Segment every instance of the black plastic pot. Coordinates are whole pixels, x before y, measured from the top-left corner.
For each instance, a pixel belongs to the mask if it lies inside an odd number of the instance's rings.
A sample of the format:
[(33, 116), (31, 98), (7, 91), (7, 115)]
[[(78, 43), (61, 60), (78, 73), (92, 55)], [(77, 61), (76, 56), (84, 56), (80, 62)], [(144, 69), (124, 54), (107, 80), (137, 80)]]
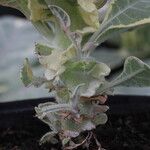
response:
[[(133, 149), (140, 150), (150, 150), (150, 128), (149, 130), (150, 122), (150, 97), (134, 96), (110, 96), (107, 103), (110, 107), (108, 114), (109, 120), (107, 124), (99, 127), (96, 131), (96, 133), (103, 146), (104, 147), (109, 150), (135, 150)], [(42, 146), (42, 147), (38, 145), (38, 141), (43, 134), (50, 130), (49, 129), (48, 126), (44, 124), (35, 117), (34, 107), (41, 103), (49, 101), (55, 101), (51, 98), (44, 98), (46, 99), (29, 100), (17, 102), (4, 103), (0, 103), (0, 133), (1, 131), (0, 140), (0, 150), (47, 150), (51, 149), (52, 145), (46, 145)], [(57, 149), (60, 149), (60, 145), (56, 145)]]

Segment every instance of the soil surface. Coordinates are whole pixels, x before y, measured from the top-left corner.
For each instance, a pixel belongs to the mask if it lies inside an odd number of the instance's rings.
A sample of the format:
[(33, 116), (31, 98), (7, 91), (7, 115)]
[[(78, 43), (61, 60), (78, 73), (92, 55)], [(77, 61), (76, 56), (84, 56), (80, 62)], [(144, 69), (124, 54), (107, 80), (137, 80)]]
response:
[[(103, 147), (104, 148), (108, 150), (150, 150), (150, 113), (138, 113), (140, 114), (120, 115), (109, 115), (109, 120), (106, 125), (102, 126), (99, 127), (96, 132), (97, 136)], [(4, 125), (4, 127), (0, 127), (0, 150), (54, 150), (58, 149), (59, 150), (61, 149), (60, 145), (57, 145), (53, 146), (49, 144), (44, 144), (46, 145), (39, 146), (38, 142), (40, 138), (43, 134), (49, 130), (49, 128), (34, 117), (28, 119), (22, 116), (23, 117), (19, 117), (24, 119), (24, 121), (20, 122), (17, 119), (18, 126), (16, 127), (12, 125)]]

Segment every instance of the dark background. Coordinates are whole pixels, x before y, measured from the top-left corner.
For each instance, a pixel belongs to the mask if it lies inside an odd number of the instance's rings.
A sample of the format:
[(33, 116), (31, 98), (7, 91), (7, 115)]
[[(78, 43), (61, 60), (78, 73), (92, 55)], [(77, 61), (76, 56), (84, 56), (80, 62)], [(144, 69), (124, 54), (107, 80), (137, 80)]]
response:
[(8, 15), (12, 15), (24, 18), (24, 15), (22, 13), (15, 9), (6, 7), (0, 6), (0, 16)]

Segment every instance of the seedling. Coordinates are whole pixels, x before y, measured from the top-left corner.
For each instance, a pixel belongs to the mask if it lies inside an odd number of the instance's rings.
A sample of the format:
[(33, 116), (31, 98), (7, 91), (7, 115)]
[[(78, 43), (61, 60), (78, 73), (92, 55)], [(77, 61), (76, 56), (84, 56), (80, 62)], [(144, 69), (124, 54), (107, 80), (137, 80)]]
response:
[(106, 111), (110, 108), (104, 104), (107, 99), (107, 95), (112, 95), (115, 87), (119, 86), (146, 87), (150, 86), (150, 67), (137, 58), (132, 56), (125, 61), (123, 72), (119, 76), (112, 80), (106, 80), (106, 76), (110, 74), (111, 69), (107, 65), (91, 56), (97, 46), (114, 35), (142, 25), (150, 23), (150, 0), (114, 0), (110, 1), (104, 0), (23, 0), (0, 0), (0, 4), (11, 6), (17, 8), (22, 11), (33, 24), (48, 40), (48, 44), (40, 43), (36, 43), (35, 50), (40, 62), (45, 68), (45, 72), (43, 77), (36, 77), (31, 69), (28, 59), (26, 59), (21, 72), (21, 78), (25, 86), (33, 85), (33, 86), (38, 87), (44, 84), (49, 91), (55, 95), (55, 102), (49, 102), (40, 104), (35, 108), (36, 116), (50, 126), (51, 131), (45, 134), (40, 140), (40, 144), (47, 142), (57, 143), (58, 141), (56, 137), (58, 134), (60, 141), (61, 139), (63, 149), (73, 149), (82, 145), (88, 149), (90, 146), (90, 140), (94, 138), (97, 149), (101, 150), (102, 148), (93, 131), (97, 126), (105, 124), (107, 121)]

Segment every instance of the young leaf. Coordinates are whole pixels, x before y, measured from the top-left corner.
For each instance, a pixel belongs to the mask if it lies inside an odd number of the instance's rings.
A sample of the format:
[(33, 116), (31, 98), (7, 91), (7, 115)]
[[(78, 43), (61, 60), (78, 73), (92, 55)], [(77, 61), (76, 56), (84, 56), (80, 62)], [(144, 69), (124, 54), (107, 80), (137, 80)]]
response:
[(54, 78), (60, 69), (62, 69), (61, 65), (62, 66), (61, 58), (60, 60), (62, 53), (62, 51), (57, 50), (53, 50), (55, 51), (52, 51), (51, 55), (45, 56), (43, 56), (39, 57), (39, 62), (46, 68), (45, 77), (49, 80), (55, 79)]
[(98, 114), (94, 117), (93, 122), (95, 125), (95, 126), (102, 125), (106, 123), (108, 119), (107, 115), (105, 113), (101, 113), (99, 114)]
[[(94, 61), (88, 61), (82, 60), (84, 61), (75, 61), (77, 62), (70, 61), (65, 64), (66, 69), (65, 70), (60, 76), (61, 80), (68, 86), (71, 91), (74, 91), (75, 87), (81, 84), (85, 84), (81, 89), (82, 96), (93, 96), (94, 93), (95, 95), (95, 91), (100, 85), (104, 80), (104, 77), (108, 75), (110, 71), (109, 67), (106, 65), (105, 64)], [(92, 72), (95, 70), (96, 68), (96, 72)]]
[(123, 32), (130, 29), (141, 25), (150, 23), (150, 1), (148, 0), (122, 0), (124, 1), (117, 0), (113, 0), (113, 2), (111, 3), (106, 16), (105, 17), (104, 21), (103, 21), (99, 30), (91, 37), (90, 41), (94, 41), (96, 43), (101, 43), (113, 35), (119, 32)]
[(48, 81), (44, 78), (40, 77), (36, 77), (34, 76), (28, 60), (26, 57), (24, 64), (24, 65), (21, 71), (21, 79), (24, 84), (26, 87), (32, 85), (36, 87), (40, 87), (42, 85), (46, 82)]
[(46, 56), (51, 54), (53, 50), (53, 48), (51, 48), (45, 45), (37, 43), (35, 46), (35, 50), (37, 54), (41, 55)]
[[(93, 0), (90, 2), (92, 2), (92, 6), (94, 5), (95, 10), (91, 11), (87, 8), (85, 7), (81, 7), (82, 4), (76, 0), (70, 1), (72, 0), (45, 0), (48, 6), (49, 5), (53, 5), (57, 6), (61, 8), (69, 15), (71, 22), (71, 27), (70, 25), (71, 31), (81, 30), (80, 31), (87, 27), (95, 28), (94, 29), (95, 32), (95, 29), (98, 29), (94, 27), (97, 26), (98, 22), (99, 22), (99, 18), (97, 16), (98, 12), (98, 8), (95, 7), (97, 6)], [(81, 12), (84, 12), (84, 16), (83, 16)], [(85, 18), (88, 18), (89, 17), (90, 19), (90, 21)], [(94, 17), (94, 12), (97, 15), (95, 16)], [(84, 0), (82, 1), (84, 4)], [(95, 20), (96, 19), (98, 20)]]
[(47, 56), (43, 56), (39, 57), (39, 60), (42, 65), (46, 68), (45, 76), (48, 80), (52, 80), (53, 79), (58, 75), (62, 73), (65, 69), (64, 65), (67, 61), (76, 57), (76, 51), (72, 45), (65, 51), (53, 50), (51, 54)]
[(73, 119), (65, 119), (61, 120), (62, 124), (62, 128), (64, 132), (64, 135), (68, 137), (77, 137), (80, 133), (81, 132), (89, 130), (87, 131), (89, 131), (93, 129), (95, 129), (95, 125), (94, 124), (90, 119), (84, 118), (83, 118), (81, 122), (78, 122)]
[[(95, 66), (96, 62), (91, 62), (81, 61), (73, 62), (75, 61), (70, 61), (65, 64), (66, 69), (65, 72), (61, 75), (61, 79), (65, 82), (63, 83), (66, 83), (69, 88), (72, 88), (77, 86), (83, 83), (86, 83), (88, 79), (87, 78), (90, 78), (92, 77), (87, 75), (89, 74), (88, 73), (92, 70), (92, 68)], [(86, 78), (85, 77), (85, 76), (88, 77)]]
[(35, 107), (36, 115), (36, 116), (50, 127), (50, 129), (57, 133), (58, 132), (61, 130), (60, 127), (60, 122), (58, 116), (54, 111), (54, 113), (50, 112), (52, 113), (47, 113), (45, 112), (45, 108), (46, 108), (51, 105), (56, 105), (56, 103), (50, 102), (46, 102), (48, 103), (43, 103), (38, 105), (38, 107)]
[(58, 143), (58, 140), (55, 138), (53, 137), (58, 133), (51, 131), (53, 132), (49, 132), (44, 135), (43, 136), (40, 140), (40, 145), (45, 144), (43, 143), (52, 142), (50, 143), (54, 144)]
[(60, 24), (62, 27), (65, 32), (68, 28), (69, 30), (70, 24), (71, 26), (71, 21), (69, 15), (61, 8), (55, 5), (51, 5), (47, 6), (49, 7), (55, 17), (59, 20)]
[(106, 64), (102, 63), (97, 63), (93, 69), (92, 72), (92, 76), (98, 79), (102, 79), (102, 77), (108, 76), (110, 74), (111, 70), (110, 69)]
[(52, 15), (47, 6), (45, 2), (43, 1), (45, 0), (28, 0), (28, 8), (30, 11), (30, 20), (34, 22), (39, 21), (41, 21), (45, 20), (50, 19), (51, 15)]
[(32, 82), (34, 78), (33, 73), (30, 66), (28, 59), (26, 57), (24, 64), (24, 65), (21, 71), (21, 79), (25, 86), (27, 86), (31, 85)]
[(87, 1), (83, 0), (78, 0), (78, 3), (80, 7), (79, 6), (79, 10), (84, 20), (87, 24), (91, 26), (95, 29), (98, 29), (100, 25), (99, 20), (99, 16), (98, 11), (95, 4), (94, 4), (93, 0), (85, 0)]
[(64, 138), (62, 142), (63, 147), (64, 146), (69, 143), (69, 141), (72, 139), (68, 138)]
[(63, 63), (69, 60), (74, 59), (77, 55), (76, 49), (75, 49), (73, 45), (69, 46), (65, 51), (63, 51), (61, 58), (62, 63)]
[(80, 87), (84, 85), (85, 84), (81, 84), (77, 86), (74, 91), (71, 98), (71, 102), (72, 108), (75, 114), (76, 113), (78, 112), (78, 106), (80, 98)]

